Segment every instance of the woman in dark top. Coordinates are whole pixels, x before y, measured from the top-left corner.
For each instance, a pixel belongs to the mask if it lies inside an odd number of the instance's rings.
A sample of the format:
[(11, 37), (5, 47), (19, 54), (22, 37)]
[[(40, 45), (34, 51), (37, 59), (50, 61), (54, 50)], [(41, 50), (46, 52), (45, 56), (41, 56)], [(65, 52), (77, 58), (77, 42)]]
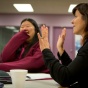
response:
[(29, 72), (34, 73), (48, 73), (49, 71), (45, 65), (44, 63), (43, 56), (40, 49), (39, 44), (39, 42), (37, 34), (39, 32), (40, 34), (40, 31), (38, 25), (35, 20), (34, 20), (30, 18), (25, 18), (27, 19), (23, 19), (21, 23), (19, 32), (14, 35), (6, 45), (3, 50), (0, 56), (0, 62), (1, 60), (0, 66), (0, 70), (7, 71), (7, 72), (11, 70), (12, 69), (27, 69)]
[[(88, 80), (87, 82), (88, 78), (88, 3), (81, 3), (77, 5), (73, 10), (73, 15), (75, 16), (73, 20), (72, 19), (73, 29), (73, 33), (79, 35), (83, 36), (82, 37), (81, 44), (82, 45), (80, 49), (78, 51), (77, 55), (73, 61), (70, 58), (64, 49), (63, 46), (66, 35), (66, 30), (65, 28), (63, 29), (61, 34), (60, 34), (57, 42), (57, 46), (58, 54), (57, 54), (59, 59), (56, 59), (52, 52), (51, 51), (49, 46), (48, 37), (48, 29), (44, 24), (41, 28), (42, 33), (42, 37), (38, 34), (39, 41), (40, 45), (40, 48), (43, 54), (45, 63), (48, 68), (50, 69), (50, 73), (53, 79), (61, 85), (61, 86), (71, 88), (88, 88)], [(61, 60), (62, 64), (60, 62)]]

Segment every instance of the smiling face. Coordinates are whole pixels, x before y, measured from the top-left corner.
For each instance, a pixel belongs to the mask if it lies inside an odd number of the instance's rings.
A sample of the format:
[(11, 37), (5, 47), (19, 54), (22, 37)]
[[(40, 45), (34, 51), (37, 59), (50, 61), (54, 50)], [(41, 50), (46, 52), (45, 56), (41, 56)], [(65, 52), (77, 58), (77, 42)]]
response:
[(82, 17), (81, 13), (80, 13), (77, 9), (75, 13), (75, 17), (72, 21), (73, 27), (73, 33), (79, 35), (84, 36), (85, 32), (84, 32), (86, 25), (85, 21)]
[(24, 21), (21, 25), (20, 27), (20, 31), (21, 31), (25, 30), (27, 34), (28, 36), (29, 34), (29, 39), (28, 37), (27, 41), (31, 41), (33, 38), (35, 34), (35, 28), (32, 23), (28, 21)]

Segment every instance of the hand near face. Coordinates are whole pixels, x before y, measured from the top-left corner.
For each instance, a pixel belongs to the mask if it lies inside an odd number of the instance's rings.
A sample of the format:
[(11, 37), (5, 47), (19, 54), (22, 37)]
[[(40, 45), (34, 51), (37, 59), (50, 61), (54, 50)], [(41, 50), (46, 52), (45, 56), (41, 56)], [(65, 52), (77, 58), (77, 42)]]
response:
[(60, 55), (62, 55), (64, 51), (63, 44), (64, 46), (64, 42), (66, 35), (66, 28), (64, 28), (58, 38), (57, 45), (57, 49)]
[(29, 33), (29, 31), (27, 30), (23, 30), (28, 34), (26, 35), (30, 36)]
[(44, 24), (41, 28), (41, 30), (42, 36), (40, 36), (39, 32), (38, 35), (39, 43), (40, 47), (41, 51), (42, 51), (47, 48), (49, 49), (49, 45), (48, 36), (48, 26), (47, 28)]
[(29, 37), (27, 40), (27, 42), (33, 41), (32, 40), (35, 34), (35, 28), (33, 24), (29, 21), (25, 21), (21, 24), (20, 29), (20, 31), (25, 31)]
[(29, 37), (30, 35), (30, 34), (28, 30), (29, 29), (22, 29), (24, 30), (20, 30), (20, 32), (23, 31), (25, 31)]

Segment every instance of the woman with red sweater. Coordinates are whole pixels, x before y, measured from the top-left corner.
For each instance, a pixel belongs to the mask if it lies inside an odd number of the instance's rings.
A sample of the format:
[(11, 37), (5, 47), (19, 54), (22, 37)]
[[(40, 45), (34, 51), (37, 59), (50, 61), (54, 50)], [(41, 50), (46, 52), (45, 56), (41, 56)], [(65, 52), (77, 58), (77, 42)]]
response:
[(37, 34), (38, 32), (40, 33), (39, 27), (38, 26), (36, 22), (32, 19), (29, 18), (27, 19), (22, 20), (20, 27), (20, 28), (19, 32), (14, 35), (6, 45), (3, 50), (0, 57), (0, 62), (1, 60), (0, 66), (0, 70), (7, 71), (7, 72), (11, 70), (12, 69), (26, 69), (30, 72), (37, 73), (48, 73), (49, 71), (45, 65), (43, 60), (43, 56), (40, 50), (39, 45)]

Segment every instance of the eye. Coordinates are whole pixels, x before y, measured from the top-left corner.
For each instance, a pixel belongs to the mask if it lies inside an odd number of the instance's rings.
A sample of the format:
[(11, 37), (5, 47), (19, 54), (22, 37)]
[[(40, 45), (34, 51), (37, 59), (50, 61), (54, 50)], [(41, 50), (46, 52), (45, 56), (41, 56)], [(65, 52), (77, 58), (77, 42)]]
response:
[(22, 25), (20, 28), (24, 28)]
[(31, 26), (27, 26), (25, 27), (29, 27)]

